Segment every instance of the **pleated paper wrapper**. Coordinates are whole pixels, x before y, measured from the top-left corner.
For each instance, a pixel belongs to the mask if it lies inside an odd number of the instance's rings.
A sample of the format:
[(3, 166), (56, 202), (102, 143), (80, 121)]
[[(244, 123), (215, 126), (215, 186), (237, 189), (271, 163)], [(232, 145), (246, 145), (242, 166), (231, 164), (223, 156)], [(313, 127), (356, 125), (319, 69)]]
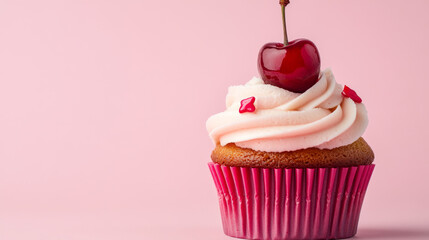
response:
[(366, 190), (375, 165), (364, 165), (356, 167), (334, 168), (278, 169), (230, 167), (212, 163), (208, 164), (218, 192), (223, 228), (226, 235), (233, 237), (249, 239), (338, 239), (351, 237), (356, 234), (360, 212)]

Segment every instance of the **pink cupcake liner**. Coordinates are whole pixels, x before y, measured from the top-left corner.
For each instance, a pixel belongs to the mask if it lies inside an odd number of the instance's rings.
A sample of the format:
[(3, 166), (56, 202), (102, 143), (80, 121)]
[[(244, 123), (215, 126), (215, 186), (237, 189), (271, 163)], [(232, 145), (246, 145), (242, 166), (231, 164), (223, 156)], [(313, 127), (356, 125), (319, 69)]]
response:
[(276, 169), (258, 168), (229, 167), (213, 163), (208, 163), (211, 172), (218, 192), (223, 228), (226, 235), (239, 238), (254, 239), (328, 239), (349, 238), (356, 234), (360, 212), (366, 190), (375, 165), (367, 165), (355, 167), (337, 168)]

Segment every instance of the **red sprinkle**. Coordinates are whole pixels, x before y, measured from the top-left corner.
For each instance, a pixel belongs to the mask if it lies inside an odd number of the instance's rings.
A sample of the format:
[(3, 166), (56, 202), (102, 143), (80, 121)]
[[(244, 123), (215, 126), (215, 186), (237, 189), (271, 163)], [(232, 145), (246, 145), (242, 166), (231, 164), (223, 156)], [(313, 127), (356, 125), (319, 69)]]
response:
[(255, 97), (251, 96), (253, 97), (251, 97), (244, 99), (241, 101), (241, 105), (239, 111), (241, 113), (250, 112), (254, 112), (255, 110), (254, 101), (255, 103)]
[(363, 102), (362, 101), (362, 100), (357, 94), (354, 90), (345, 85), (342, 93), (343, 96), (351, 98), (354, 102), (359, 103)]

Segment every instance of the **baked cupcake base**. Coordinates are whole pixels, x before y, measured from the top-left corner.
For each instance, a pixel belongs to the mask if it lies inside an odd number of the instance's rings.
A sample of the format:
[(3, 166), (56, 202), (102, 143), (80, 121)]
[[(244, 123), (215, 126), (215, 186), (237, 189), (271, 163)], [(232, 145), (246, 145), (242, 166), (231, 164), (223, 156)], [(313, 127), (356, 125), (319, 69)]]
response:
[(374, 153), (370, 147), (363, 138), (359, 138), (358, 140), (351, 144), (333, 149), (333, 150), (312, 148), (288, 152), (271, 152), (255, 151), (251, 149), (241, 148), (232, 143), (225, 146), (217, 145), (213, 151), (211, 157), (213, 162), (216, 163), (227, 166), (263, 168), (319, 168), (342, 167), (358, 166), (363, 165), (368, 165), (372, 163), (374, 159)]

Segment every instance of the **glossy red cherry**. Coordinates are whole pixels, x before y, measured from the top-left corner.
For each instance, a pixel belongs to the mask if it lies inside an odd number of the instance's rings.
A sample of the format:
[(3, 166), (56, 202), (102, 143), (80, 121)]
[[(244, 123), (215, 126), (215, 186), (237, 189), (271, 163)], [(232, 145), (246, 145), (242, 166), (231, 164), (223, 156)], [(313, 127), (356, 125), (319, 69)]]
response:
[(260, 50), (258, 58), (258, 69), (261, 76), (265, 83), (273, 85), (293, 92), (300, 93), (304, 92), (315, 84), (318, 80), (320, 69), (320, 57), (317, 49), (314, 43), (306, 39), (298, 39), (290, 42), (286, 45), (282, 43), (267, 43)]

